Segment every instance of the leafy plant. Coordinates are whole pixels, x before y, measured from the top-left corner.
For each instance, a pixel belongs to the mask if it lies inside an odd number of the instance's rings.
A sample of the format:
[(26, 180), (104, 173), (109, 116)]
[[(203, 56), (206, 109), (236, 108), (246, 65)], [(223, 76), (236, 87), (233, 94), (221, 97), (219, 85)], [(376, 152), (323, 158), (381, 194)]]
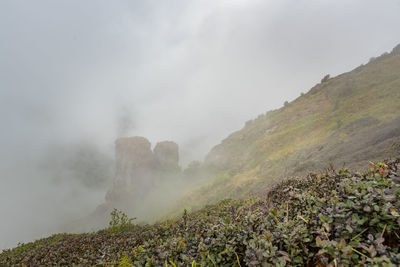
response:
[(136, 219), (137, 218), (130, 218), (123, 212), (115, 208), (114, 208), (112, 212), (110, 213), (111, 217), (111, 219), (109, 223), (109, 228), (108, 228), (110, 231), (117, 232), (122, 230), (125, 229), (125, 228), (133, 225), (132, 221)]
[(124, 257), (120, 259), (118, 266), (121, 267), (133, 267), (133, 265), (132, 261), (128, 256), (124, 256)]

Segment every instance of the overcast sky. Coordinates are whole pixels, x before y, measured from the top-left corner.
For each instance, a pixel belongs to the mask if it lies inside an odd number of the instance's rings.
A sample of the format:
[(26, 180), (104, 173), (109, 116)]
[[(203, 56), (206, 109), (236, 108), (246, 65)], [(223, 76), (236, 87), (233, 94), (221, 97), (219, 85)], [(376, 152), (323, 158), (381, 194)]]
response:
[(202, 160), (206, 152), (233, 131), (241, 128), (244, 122), (294, 99), (317, 83), (326, 74), (333, 76), (350, 70), (391, 49), (400, 42), (400, 0), (229, 0), (111, 1), (92, 0), (38, 1), (2, 0), (0, 6), (0, 213), (4, 215), (0, 224), (0, 247), (43, 234), (57, 222), (51, 216), (63, 219), (82, 214), (92, 209), (101, 201), (105, 192), (79, 188), (79, 184), (63, 183), (50, 186), (37, 167), (37, 161), (54, 145), (90, 141), (106, 152), (112, 151), (114, 140), (120, 136), (138, 135), (147, 137), (153, 144), (162, 140), (175, 140), (180, 146), (183, 164), (195, 159)]

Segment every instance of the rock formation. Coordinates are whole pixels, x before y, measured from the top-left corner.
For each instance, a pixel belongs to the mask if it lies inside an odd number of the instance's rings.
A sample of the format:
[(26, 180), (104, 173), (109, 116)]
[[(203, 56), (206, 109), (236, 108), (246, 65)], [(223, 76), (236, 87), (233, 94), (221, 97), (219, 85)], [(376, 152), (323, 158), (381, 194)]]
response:
[(179, 170), (179, 153), (178, 149), (179, 149), (177, 144), (171, 141), (158, 142), (154, 149), (154, 156), (159, 168), (163, 170), (168, 172), (176, 170)]
[(115, 155), (116, 159), (115, 166), (115, 174), (112, 186), (106, 195), (106, 202), (111, 203), (115, 206), (119, 206), (139, 199), (149, 192), (162, 179), (180, 171), (179, 164), (179, 148), (177, 144), (171, 141), (158, 142), (153, 151), (151, 149), (151, 144), (145, 137), (131, 137), (119, 138), (116, 142)]

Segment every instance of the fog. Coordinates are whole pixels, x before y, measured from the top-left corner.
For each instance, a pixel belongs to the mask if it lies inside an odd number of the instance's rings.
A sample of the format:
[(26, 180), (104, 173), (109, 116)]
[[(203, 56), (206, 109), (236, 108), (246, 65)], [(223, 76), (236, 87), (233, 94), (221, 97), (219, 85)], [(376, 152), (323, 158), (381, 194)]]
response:
[(242, 127), (245, 121), (294, 99), (317, 83), (326, 74), (333, 76), (350, 70), (400, 43), (400, 0), (341, 0), (337, 1), (305, 0), (273, 0), (135, 1), (52, 1), (33, 1), (5, 0), (0, 2), (0, 231), (0, 248), (15, 246), (19, 242), (25, 242), (57, 232), (63, 223), (87, 215), (103, 202), (105, 193), (111, 183), (115, 139), (122, 136), (144, 136), (154, 143), (161, 140), (173, 140), (180, 145), (181, 166), (186, 166), (191, 160), (202, 160), (208, 150), (233, 131)]

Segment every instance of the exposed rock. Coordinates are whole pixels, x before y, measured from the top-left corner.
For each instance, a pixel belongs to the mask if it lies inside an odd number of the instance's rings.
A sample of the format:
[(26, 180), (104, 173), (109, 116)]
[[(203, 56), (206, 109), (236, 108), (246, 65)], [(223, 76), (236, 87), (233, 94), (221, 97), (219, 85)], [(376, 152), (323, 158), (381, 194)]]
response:
[(154, 149), (154, 156), (159, 166), (162, 170), (171, 171), (175, 171), (179, 170), (179, 149), (177, 144), (171, 141), (158, 142)]
[(156, 186), (159, 180), (167, 176), (180, 171), (179, 164), (179, 148), (177, 144), (171, 141), (165, 141), (157, 143), (152, 153), (151, 144), (145, 137), (135, 137), (129, 137), (121, 138), (116, 141), (116, 151), (115, 174), (112, 186), (106, 194), (106, 201), (108, 204), (113, 203), (112, 206), (119, 206), (128, 204), (139, 199), (150, 192), (153, 187)]
[(126, 186), (132, 186), (136, 181), (139, 177), (143, 177), (148, 175), (150, 170), (152, 170), (154, 166), (154, 158), (153, 154), (151, 150), (151, 144), (146, 138), (142, 137), (130, 137), (126, 138), (121, 138), (116, 141), (116, 171), (114, 181), (118, 183), (122, 183)]

